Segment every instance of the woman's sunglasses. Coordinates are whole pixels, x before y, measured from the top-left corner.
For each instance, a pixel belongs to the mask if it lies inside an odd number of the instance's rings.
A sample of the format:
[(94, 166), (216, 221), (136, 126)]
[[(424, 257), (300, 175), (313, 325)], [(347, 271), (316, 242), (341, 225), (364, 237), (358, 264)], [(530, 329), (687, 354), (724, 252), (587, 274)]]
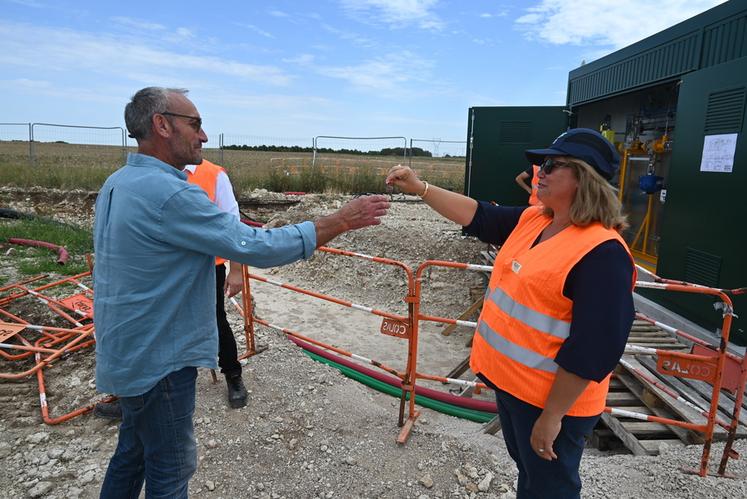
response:
[(549, 157), (544, 161), (540, 167), (544, 174), (548, 175), (553, 172), (557, 168), (570, 166), (570, 162), (566, 161), (558, 161), (558, 158)]

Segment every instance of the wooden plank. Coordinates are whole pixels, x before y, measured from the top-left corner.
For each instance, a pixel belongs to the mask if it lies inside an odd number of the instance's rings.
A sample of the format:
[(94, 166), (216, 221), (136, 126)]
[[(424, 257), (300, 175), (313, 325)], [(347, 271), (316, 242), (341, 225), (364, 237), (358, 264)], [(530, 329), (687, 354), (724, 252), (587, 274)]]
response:
[(663, 344), (654, 343), (638, 342), (633, 343), (629, 343), (638, 346), (656, 349), (661, 350), (674, 350), (679, 351), (690, 350), (687, 346), (677, 343)]
[(469, 369), (469, 364), (470, 356), (468, 356), (463, 360), (453, 369), (444, 377), (455, 379), (457, 379)]
[(635, 331), (636, 332), (653, 332), (662, 331), (661, 329), (655, 326), (651, 325), (636, 325), (634, 324), (631, 328), (631, 332)]
[[(719, 407), (726, 417), (724, 419), (731, 421), (735, 405), (735, 400), (730, 393), (722, 390), (719, 397)], [(680, 381), (692, 387), (699, 393), (703, 394), (705, 399), (706, 393), (709, 400), (711, 398), (713, 388), (711, 384), (700, 380), (690, 379), (683, 379)], [(740, 412), (739, 419), (740, 424), (747, 426), (747, 412), (745, 409), (745, 405), (743, 402), (742, 409)]]
[(678, 448), (682, 448), (686, 445), (679, 440), (675, 439), (655, 439), (651, 440), (639, 440), (640, 443), (647, 452), (651, 455), (657, 455), (660, 453), (662, 444), (671, 448), (673, 447)]
[(623, 384), (617, 378), (613, 377), (610, 381), (610, 386), (609, 384), (610, 391), (614, 391), (627, 390)]
[(649, 455), (648, 451), (643, 447), (635, 436), (623, 426), (621, 422), (614, 417), (606, 413), (602, 413), (601, 419), (604, 423), (623, 443), (635, 456)]
[(603, 428), (598, 426), (593, 431), (589, 439), (588, 444), (592, 447), (601, 450), (608, 450), (611, 448), (610, 443), (611, 440), (616, 438), (613, 432), (607, 428)]
[(678, 344), (671, 339), (673, 338), (667, 337), (643, 336), (629, 336), (627, 343), (634, 343), (643, 342), (650, 343), (669, 344)]
[(674, 339), (672, 336), (664, 331), (630, 331), (629, 336), (633, 337), (637, 336), (644, 337), (657, 337)]
[[(637, 406), (628, 406), (624, 407), (624, 410), (647, 415), (653, 415), (651, 409), (644, 405)], [(619, 415), (615, 415), (615, 417), (621, 420), (629, 419)]]
[(622, 426), (629, 432), (635, 435), (639, 439), (653, 436), (670, 435), (673, 434), (666, 425), (660, 423), (644, 421), (621, 421)]
[[(467, 320), (477, 312), (482, 305), (484, 298), (480, 297), (467, 308), (458, 318), (458, 320)], [(448, 336), (459, 326), (456, 324), (451, 324), (440, 333), (444, 336)]]
[[(620, 373), (616, 375), (631, 391), (635, 395), (645, 402), (649, 398), (644, 395), (644, 387), (637, 379), (626, 373)], [(689, 431), (677, 426), (668, 425), (669, 430), (676, 435), (683, 442), (688, 443), (701, 442), (702, 440), (698, 434)], [(673, 419), (677, 419), (676, 415), (666, 408), (657, 406), (658, 400), (654, 403), (646, 406), (653, 415)]]
[(640, 400), (636, 396), (629, 392), (609, 392), (607, 396), (606, 404), (611, 407), (615, 407), (622, 406), (620, 407), (640, 405)]
[[(697, 424), (704, 424), (707, 422), (705, 417), (695, 410), (673, 398), (665, 392), (648, 381), (635, 371), (630, 371), (630, 374), (636, 378), (649, 392), (653, 394), (675, 414), (684, 421)], [(656, 379), (656, 375), (652, 373), (635, 358), (627, 355), (623, 358), (633, 367), (639, 370), (649, 377)], [(648, 402), (646, 405), (651, 406)]]
[(496, 434), (501, 428), (501, 423), (498, 415), (493, 418), (493, 419), (483, 425), (483, 432), (489, 434)]

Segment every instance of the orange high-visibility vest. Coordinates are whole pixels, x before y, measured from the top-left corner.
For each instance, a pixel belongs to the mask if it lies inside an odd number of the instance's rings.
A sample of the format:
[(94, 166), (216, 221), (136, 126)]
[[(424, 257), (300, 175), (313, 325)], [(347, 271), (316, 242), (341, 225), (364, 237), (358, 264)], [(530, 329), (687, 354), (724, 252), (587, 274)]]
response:
[[(521, 216), (517, 226), (497, 254), (487, 293), (474, 338), (470, 361), (473, 372), (482, 374), (499, 388), (532, 405), (543, 408), (553, 383), (558, 366), (554, 360), (561, 346), (570, 333), (573, 301), (563, 295), (564, 284), (569, 273), (576, 263), (598, 245), (609, 240), (618, 240), (629, 251), (625, 243), (618, 233), (597, 223), (584, 227), (570, 226), (549, 239), (533, 247), (533, 243), (552, 220), (542, 213), (542, 207), (529, 207)], [(601, 413), (604, 408), (609, 385), (610, 374), (601, 383), (591, 381), (566, 414), (573, 416), (593, 416)], [(634, 269), (631, 291), (637, 277)]]
[(538, 185), (539, 179), (538, 177), (539, 167), (538, 165), (532, 165), (533, 170), (533, 174), (531, 180), (531, 191), (529, 199), (529, 205), (534, 206), (540, 204), (540, 202), (537, 196)]
[[(198, 186), (206, 192), (211, 202), (216, 203), (216, 191), (217, 179), (220, 172), (225, 172), (225, 169), (204, 159), (201, 163), (196, 166), (194, 173), (192, 173), (188, 170), (185, 170), (188, 182)], [(226, 258), (216, 257), (216, 265), (221, 265), (226, 262)]]

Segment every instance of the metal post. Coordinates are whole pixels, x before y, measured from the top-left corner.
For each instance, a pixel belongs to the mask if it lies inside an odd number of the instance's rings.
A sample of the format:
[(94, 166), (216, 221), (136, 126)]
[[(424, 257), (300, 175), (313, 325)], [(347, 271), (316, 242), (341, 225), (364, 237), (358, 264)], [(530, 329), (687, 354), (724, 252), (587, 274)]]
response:
[(28, 123), (29, 135), (29, 164), (33, 166), (33, 161), (32, 156), (33, 152), (32, 147), (33, 136), (32, 125), (31, 123)]
[(35, 162), (34, 152), (34, 125), (32, 122), (30, 125), (30, 133), (29, 152), (30, 162), (31, 166), (34, 166)]
[(470, 196), (472, 167), (472, 162), (474, 135), (474, 131), (475, 111), (473, 107), (470, 111), (470, 118), (469, 135), (467, 138), (468, 142), (467, 149), (465, 184), (464, 188), (465, 192), (465, 195)]
[(224, 134), (220, 132), (219, 137), (219, 143), (220, 159), (220, 163), (222, 167), (224, 164)]
[(123, 164), (126, 164), (127, 160), (127, 139), (126, 134), (124, 128), (120, 128), (122, 132), (122, 144), (123, 160)]

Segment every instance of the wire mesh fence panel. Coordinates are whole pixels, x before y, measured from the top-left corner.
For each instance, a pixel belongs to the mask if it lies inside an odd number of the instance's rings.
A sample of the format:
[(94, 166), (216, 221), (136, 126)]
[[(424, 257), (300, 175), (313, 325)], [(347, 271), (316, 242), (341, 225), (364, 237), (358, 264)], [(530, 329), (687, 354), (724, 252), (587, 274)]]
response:
[(225, 133), (221, 135), (222, 166), (233, 171), (238, 171), (243, 174), (266, 175), (271, 171), (271, 158), (293, 156), (306, 156), (311, 157), (311, 151), (312, 139), (308, 138), (231, 134)]
[(457, 158), (464, 159), (466, 155), (466, 148), (467, 144), (465, 140), (420, 139), (410, 139), (411, 157), (427, 156), (433, 158)]
[(222, 151), (219, 147), (212, 147), (208, 148), (203, 145), (202, 152), (202, 157), (207, 160), (213, 163), (223, 166), (223, 162)]
[(34, 123), (32, 127), (31, 160), (34, 165), (51, 167), (59, 166), (98, 167), (114, 168), (120, 166), (124, 163), (126, 155), (124, 129), (120, 127), (97, 127), (77, 125), (69, 125)]
[(326, 185), (335, 190), (354, 193), (371, 192), (382, 192), (387, 189), (384, 184), (385, 173), (393, 166), (404, 163), (406, 159), (407, 138), (398, 136), (378, 137), (315, 136), (314, 141), (314, 152), (312, 157), (311, 168), (305, 175), (321, 179)]
[(29, 160), (30, 123), (0, 123), (0, 163), (11, 164), (27, 164)]
[(466, 141), (431, 139), (410, 139), (410, 148), (408, 156), (408, 164), (423, 178), (442, 187), (453, 190), (462, 191), (466, 151)]
[(326, 168), (343, 172), (351, 171), (361, 168), (372, 169), (382, 173), (389, 169), (392, 165), (400, 164), (406, 159), (407, 138), (401, 137), (353, 137), (331, 136), (316, 136), (314, 142), (315, 146), (312, 163), (315, 167)]

